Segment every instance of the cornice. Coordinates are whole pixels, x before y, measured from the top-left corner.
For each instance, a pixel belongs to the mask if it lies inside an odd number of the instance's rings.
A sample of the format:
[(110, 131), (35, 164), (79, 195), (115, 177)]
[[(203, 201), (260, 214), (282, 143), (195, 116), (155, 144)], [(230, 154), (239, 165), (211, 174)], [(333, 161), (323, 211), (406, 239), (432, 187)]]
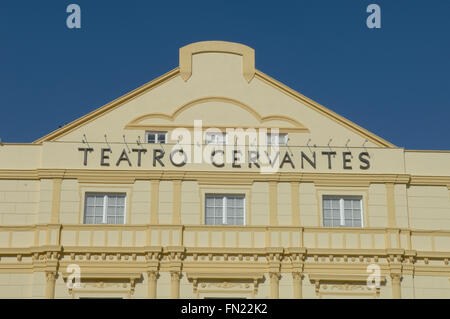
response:
[[(96, 279), (120, 279), (137, 280), (141, 278), (142, 274), (141, 272), (127, 272), (122, 270), (119, 272), (113, 272), (103, 269), (102, 268), (102, 272), (95, 272), (83, 271), (82, 277), (85, 279), (89, 280)], [(62, 276), (64, 280), (65, 280), (73, 273), (62, 272)]]
[[(362, 282), (366, 282), (367, 280), (367, 274), (362, 275), (350, 274), (309, 274), (309, 279), (312, 281), (329, 281)], [(386, 277), (384, 276), (380, 276), (380, 282), (383, 282), (382, 283), (386, 281)]]
[(187, 272), (187, 275), (188, 279), (241, 279), (256, 280), (260, 280), (264, 277), (264, 273), (259, 273), (248, 271), (250, 272), (229, 272), (219, 273), (215, 272), (207, 273)]
[(411, 182), (409, 182), (413, 185), (422, 186), (447, 186), (450, 190), (450, 176), (424, 176), (412, 175), (411, 178)]
[(1, 169), (0, 172), (0, 179), (13, 180), (36, 180), (40, 179), (38, 174), (38, 170), (34, 169), (17, 170), (15, 169), (9, 170)]
[(2, 169), (0, 173), (0, 179), (21, 179), (32, 180), (62, 178), (67, 179), (76, 179), (81, 183), (105, 183), (132, 184), (137, 180), (191, 180), (203, 185), (217, 184), (222, 185), (250, 185), (255, 182), (311, 182), (317, 186), (350, 187), (366, 187), (374, 183), (388, 183), (414, 185), (444, 186), (450, 188), (450, 176), (424, 176), (405, 174), (379, 174), (339, 173), (279, 172), (271, 174), (262, 174), (258, 172), (210, 171), (189, 171), (175, 170), (171, 171), (133, 170), (109, 170), (87, 169), (47, 169), (25, 170), (8, 170)]

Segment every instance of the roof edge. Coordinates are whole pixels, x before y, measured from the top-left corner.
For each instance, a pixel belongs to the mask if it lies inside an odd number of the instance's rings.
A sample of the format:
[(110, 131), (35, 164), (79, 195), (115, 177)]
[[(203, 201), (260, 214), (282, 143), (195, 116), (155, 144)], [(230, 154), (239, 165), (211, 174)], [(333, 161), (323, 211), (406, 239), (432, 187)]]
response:
[(81, 125), (87, 123), (116, 108), (128, 101), (135, 98), (149, 90), (154, 88), (177, 76), (180, 72), (179, 67), (174, 69), (141, 86), (102, 106), (81, 117), (46, 135), (31, 143), (32, 144), (40, 144), (45, 141), (51, 141), (56, 138), (61, 137), (71, 132), (77, 128)]
[(341, 124), (358, 134), (365, 137), (369, 141), (373, 142), (379, 146), (390, 148), (398, 148), (398, 147), (384, 139), (365, 129), (353, 122), (340, 115), (320, 104), (289, 87), (266, 74), (256, 69), (255, 77), (259, 78), (267, 83), (290, 96), (301, 101), (314, 110), (319, 112), (324, 115)]

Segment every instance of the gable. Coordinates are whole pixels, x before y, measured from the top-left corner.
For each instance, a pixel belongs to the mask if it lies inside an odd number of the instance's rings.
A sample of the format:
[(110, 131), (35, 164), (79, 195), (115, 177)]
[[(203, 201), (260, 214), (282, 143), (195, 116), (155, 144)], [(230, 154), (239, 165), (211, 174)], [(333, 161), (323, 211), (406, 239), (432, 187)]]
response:
[(126, 139), (131, 142), (143, 139), (146, 130), (159, 128), (168, 130), (178, 127), (192, 128), (195, 120), (202, 120), (204, 127), (278, 128), (282, 131), (289, 132), (291, 145), (344, 146), (368, 146), (390, 148), (395, 146), (302, 95), (254, 68), (254, 51), (250, 47), (235, 43), (212, 41), (191, 44), (180, 49), (180, 66), (164, 75), (106, 105), (34, 142), (38, 144), (47, 141), (80, 142), (84, 137), (90, 142), (122, 142)]

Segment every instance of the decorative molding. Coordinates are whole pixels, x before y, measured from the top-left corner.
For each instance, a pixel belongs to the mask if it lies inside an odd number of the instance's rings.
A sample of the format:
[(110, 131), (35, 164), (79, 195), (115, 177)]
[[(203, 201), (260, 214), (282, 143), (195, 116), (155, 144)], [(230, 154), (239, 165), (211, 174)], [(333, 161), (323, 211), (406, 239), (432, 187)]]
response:
[(245, 45), (237, 43), (221, 41), (205, 41), (189, 44), (179, 49), (179, 61), (180, 75), (185, 82), (192, 76), (192, 55), (201, 53), (214, 52), (227, 53), (241, 55), (243, 59), (242, 66), (243, 64), (243, 77), (249, 82), (252, 80), (255, 74), (255, 53), (253, 49)]
[(46, 279), (47, 283), (52, 282), (54, 282), (56, 278), (57, 274), (57, 272), (55, 271), (45, 271), (46, 277)]
[(208, 273), (186, 272), (187, 278), (190, 280), (197, 280), (201, 279), (206, 280), (206, 279), (213, 280), (242, 280), (262, 280), (264, 276), (264, 273), (250, 272), (224, 272), (220, 273), (212, 272)]
[(172, 271), (171, 270), (170, 275), (172, 281), (176, 281), (180, 279), (181, 277), (181, 272), (179, 271)]
[[(292, 125), (292, 127), (287, 126), (285, 127), (276, 126), (280, 133), (291, 132), (301, 133), (310, 131), (305, 126), (296, 120), (288, 116), (280, 115), (261, 116), (256, 110), (244, 103), (234, 99), (226, 97), (220, 97), (214, 96), (210, 97), (205, 97), (196, 99), (185, 104), (176, 109), (171, 115), (159, 113), (151, 113), (140, 116), (134, 119), (125, 126), (125, 129), (142, 130), (150, 129), (157, 130), (172, 130), (181, 127), (188, 129), (193, 130), (194, 126), (190, 123), (180, 124), (150, 124), (141, 124), (142, 121), (153, 118), (160, 119), (165, 119), (173, 123), (179, 115), (188, 109), (200, 104), (211, 102), (219, 102), (231, 104), (244, 110), (257, 120), (262, 125), (259, 127), (250, 127), (253, 128), (264, 128), (268, 129), (272, 127), (269, 127), (262, 126), (263, 123), (276, 120), (286, 122)], [(216, 128), (225, 131), (227, 128), (234, 127), (230, 125), (216, 126), (218, 125), (206, 126), (202, 126), (203, 131), (209, 128)], [(244, 130), (248, 128), (240, 126), (239, 128)]]
[[(371, 289), (366, 285), (367, 279), (367, 275), (338, 274), (309, 274), (310, 281), (314, 284), (315, 290), (316, 295), (320, 297), (322, 293), (321, 290), (326, 290), (330, 287), (330, 290), (353, 291), (363, 291), (367, 289), (369, 293), (374, 293), (375, 296), (379, 296), (380, 292), (380, 286), (375, 289)], [(380, 284), (386, 284), (386, 276), (380, 276)], [(325, 284), (327, 283), (331, 283), (331, 285)]]
[[(139, 272), (129, 272), (124, 269), (123, 271), (119, 272), (113, 272), (109, 271), (97, 272), (92, 271), (91, 268), (83, 267), (83, 271), (81, 275), (81, 288), (69, 288), (69, 292), (73, 297), (75, 293), (85, 292), (89, 286), (100, 289), (110, 288), (116, 285), (120, 288), (128, 288), (128, 297), (134, 294), (136, 282), (141, 279), (143, 273)], [(62, 274), (63, 279), (66, 283), (68, 278), (71, 274), (64, 271), (63, 270)], [(115, 282), (118, 280), (125, 282), (119, 283)], [(107, 282), (109, 281), (115, 281), (113, 282)], [(88, 269), (86, 272), (86, 268)]]
[(10, 170), (0, 169), (0, 179), (18, 179), (35, 180), (47, 178), (54, 178), (55, 174), (64, 176), (64, 179), (77, 179), (81, 183), (121, 183), (132, 184), (137, 180), (176, 180), (197, 181), (202, 184), (216, 184), (219, 180), (221, 185), (228, 184), (232, 185), (243, 184), (251, 184), (254, 182), (266, 182), (275, 180), (281, 182), (313, 182), (316, 186), (367, 187), (373, 183), (377, 184), (392, 183), (396, 184), (442, 186), (447, 187), (450, 183), (450, 176), (419, 176), (407, 174), (370, 174), (348, 173), (318, 173), (296, 172), (278, 172), (271, 174), (260, 174), (259, 172), (213, 171), (182, 171), (178, 170), (174, 171), (148, 170), (112, 170), (90, 169), (72, 169), (50, 170), (45, 169), (25, 170)]
[[(263, 279), (264, 277), (263, 273), (247, 272), (249, 273), (228, 271), (226, 272), (203, 273), (189, 272), (186, 273), (188, 280), (192, 281), (194, 294), (198, 296), (202, 289), (214, 288), (213, 290), (209, 289), (210, 292), (216, 292), (225, 289), (228, 293), (233, 288), (238, 288), (238, 292), (248, 290), (251, 292), (253, 297), (257, 294), (259, 281)], [(236, 293), (236, 290), (231, 291)]]
[(204, 287), (215, 288), (223, 289), (238, 288), (249, 289), (250, 287), (251, 286), (247, 283), (248, 284), (238, 283), (233, 283), (226, 281), (222, 281), (224, 282), (210, 283), (206, 284), (206, 286)]
[[(365, 283), (367, 280), (367, 274), (363, 275), (347, 274), (309, 274), (309, 279), (314, 282), (319, 281), (341, 282), (361, 282)], [(386, 277), (382, 275), (381, 277), (380, 275), (380, 280), (381, 284), (386, 282)]]
[(156, 280), (158, 277), (159, 276), (158, 271), (152, 270), (153, 271), (149, 271), (147, 272), (149, 280), (153, 281), (157, 281)]
[[(87, 280), (105, 280), (103, 281), (110, 280), (122, 280), (135, 281), (141, 279), (143, 273), (139, 272), (128, 272), (123, 270), (119, 272), (106, 271), (102, 268), (103, 272), (84, 271), (83, 272), (81, 277), (82, 281)], [(64, 281), (72, 274), (64, 271), (61, 273)]]

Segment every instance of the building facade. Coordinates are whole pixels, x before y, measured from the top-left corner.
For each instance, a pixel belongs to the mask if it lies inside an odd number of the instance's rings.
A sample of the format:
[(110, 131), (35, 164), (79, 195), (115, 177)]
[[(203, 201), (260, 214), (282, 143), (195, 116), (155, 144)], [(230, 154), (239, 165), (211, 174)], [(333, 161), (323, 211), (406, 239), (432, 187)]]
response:
[(411, 151), (397, 147), (289, 88), (255, 68), (254, 50), (238, 43), (213, 41), (194, 43), (181, 48), (179, 67), (106, 105), (30, 144), (0, 144), (0, 298), (78, 298), (97, 297), (144, 298), (450, 298), (450, 151)]

